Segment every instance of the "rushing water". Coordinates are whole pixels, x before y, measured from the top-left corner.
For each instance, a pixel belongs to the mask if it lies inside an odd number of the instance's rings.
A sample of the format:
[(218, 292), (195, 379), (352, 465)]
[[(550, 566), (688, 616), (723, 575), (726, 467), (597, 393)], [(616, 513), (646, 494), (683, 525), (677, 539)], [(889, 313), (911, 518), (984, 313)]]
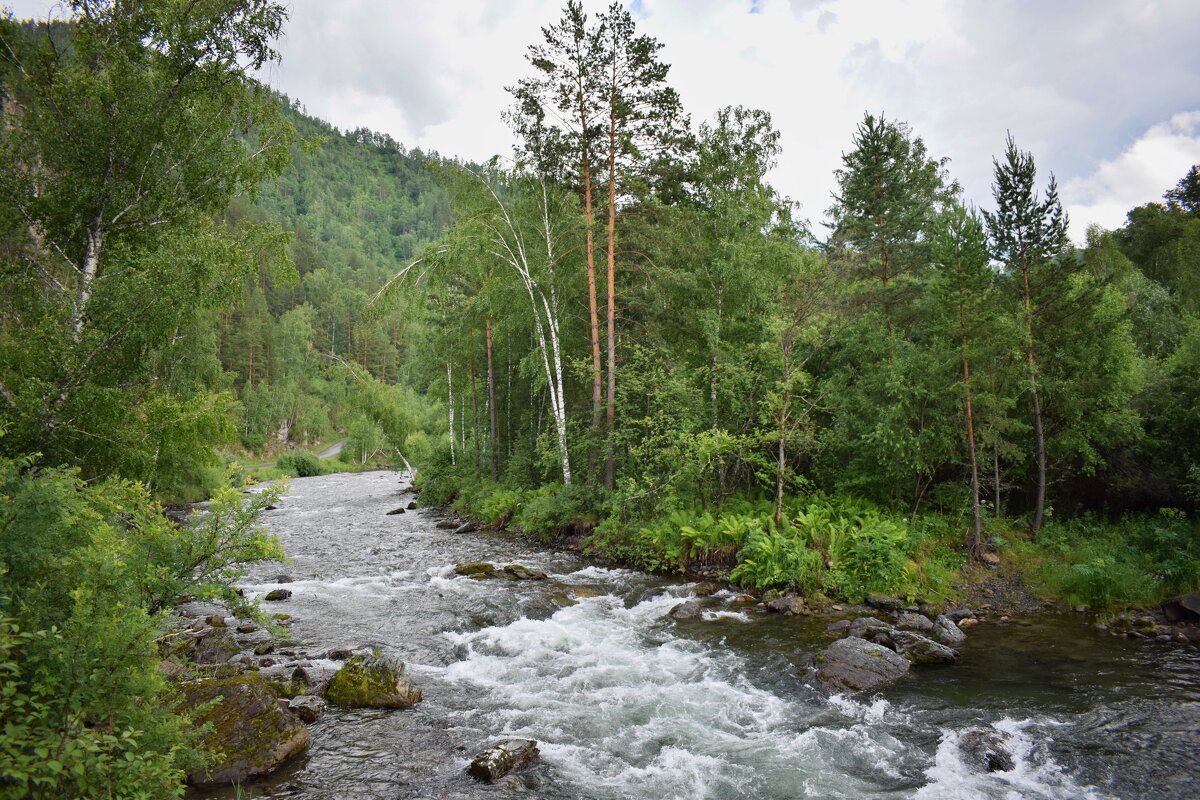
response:
[[(242, 788), (240, 798), (491, 798), (713, 800), (788, 798), (1200, 798), (1200, 660), (1191, 648), (1106, 638), (1070, 618), (974, 626), (956, 667), (918, 668), (914, 679), (870, 697), (829, 697), (814, 689), (802, 663), (829, 640), (823, 619), (783, 618), (719, 594), (703, 621), (677, 622), (663, 617), (691, 586), (629, 571), (597, 568), (571, 555), (537, 550), (520, 538), (496, 533), (459, 534), (437, 528), (428, 512), (385, 515), (410, 499), (397, 472), (304, 478), (266, 519), (289, 553), (293, 598), (270, 609), (293, 614), (296, 644), (311, 655), (336, 647), (374, 645), (405, 660), (426, 698), (411, 711), (330, 711), (313, 726), (309, 752), (267, 781)], [(471, 756), (502, 735), (539, 741), (541, 762), (512, 783), (481, 787), (463, 774)], [(995, 730), (1017, 756), (1014, 770), (980, 775), (965, 764), (956, 743), (966, 730)], [(474, 580), (454, 574), (454, 563), (480, 560), (528, 565), (551, 575), (547, 581)], [(249, 593), (266, 593), (280, 565), (258, 568), (245, 585)]]

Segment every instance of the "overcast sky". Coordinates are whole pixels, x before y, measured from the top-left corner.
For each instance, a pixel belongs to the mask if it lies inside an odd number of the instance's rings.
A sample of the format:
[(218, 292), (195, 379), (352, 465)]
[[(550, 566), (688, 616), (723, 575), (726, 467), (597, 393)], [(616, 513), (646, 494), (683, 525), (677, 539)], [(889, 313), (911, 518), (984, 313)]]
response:
[[(633, 0), (630, 6), (640, 30), (663, 42), (662, 58), (672, 66), (669, 78), (696, 124), (726, 105), (739, 104), (768, 110), (782, 135), (783, 154), (771, 180), (781, 192), (798, 201), (820, 237), (841, 152), (848, 148), (856, 124), (866, 110), (908, 122), (934, 155), (951, 157), (950, 171), (964, 186), (968, 200), (990, 208), (991, 158), (1003, 150), (1006, 130), (1037, 159), (1041, 180), (1055, 171), (1078, 240), (1088, 224), (1119, 227), (1129, 207), (1159, 199), (1200, 157), (1200, 0)], [(475, 160), (512, 153), (512, 137), (500, 116), (511, 103), (505, 89), (530, 73), (525, 48), (541, 39), (540, 27), (559, 18), (562, 0), (293, 0), (280, 63), (264, 71), (262, 78), (303, 103), (309, 112), (345, 129), (365, 126), (388, 133), (403, 144)], [(18, 16), (44, 16), (53, 4), (43, 0), (7, 0)], [(594, 13), (603, 3), (584, 2)]]

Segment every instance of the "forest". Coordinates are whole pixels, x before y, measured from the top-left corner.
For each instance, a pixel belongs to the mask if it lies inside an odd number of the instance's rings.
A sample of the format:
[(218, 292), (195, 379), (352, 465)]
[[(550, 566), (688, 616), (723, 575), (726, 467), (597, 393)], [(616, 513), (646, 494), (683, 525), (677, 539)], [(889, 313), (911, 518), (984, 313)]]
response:
[[(661, 48), (618, 3), (593, 18), (574, 0), (532, 42), (506, 118), (520, 146), (482, 165), (410, 148), (367, 128), (339, 131), (252, 77), (271, 61), (288, 12), (272, 0), (204, 4), (78, 0), (67, 23), (0, 22), (0, 676), (0, 797), (181, 797), (183, 772), (205, 760), (159, 666), (166, 613), (188, 598), (245, 605), (233, 586), (247, 565), (281, 554), (257, 516), (284, 488), (242, 495), (246, 483), (279, 475), (412, 464), (426, 505), (449, 505), (492, 526), (517, 528), (550, 542), (577, 536), (593, 558), (649, 571), (719, 577), (751, 591), (795, 591), (814, 599), (860, 601), (867, 593), (945, 600), (998, 566), (1048, 598), (1106, 609), (1148, 604), (1200, 587), (1200, 165), (1112, 232), (1095, 228), (1073, 243), (1053, 173), (1010, 135), (994, 159), (991, 204), (967, 205), (952, 170), (906, 123), (868, 110), (847, 136), (830, 208), (812, 221), (768, 182), (781, 142), (768, 111), (734, 106), (694, 123), (671, 84)], [(176, 526), (162, 508), (205, 499), (217, 510), (192, 529)], [(348, 441), (337, 464), (307, 454), (341, 438)]]

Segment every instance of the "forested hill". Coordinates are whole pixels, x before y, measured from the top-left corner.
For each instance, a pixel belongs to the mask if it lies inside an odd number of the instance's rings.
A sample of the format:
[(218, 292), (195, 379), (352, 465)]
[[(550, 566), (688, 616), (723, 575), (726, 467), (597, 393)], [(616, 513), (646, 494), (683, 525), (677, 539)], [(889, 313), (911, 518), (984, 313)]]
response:
[[(372, 427), (354, 408), (354, 392), (347, 392), (345, 373), (331, 374), (328, 367), (339, 359), (356, 364), (382, 382), (396, 383), (405, 364), (404, 352), (419, 331), (405, 328), (409, 316), (395, 306), (367, 320), (362, 313), (372, 295), (426, 245), (440, 237), (450, 222), (449, 200), (428, 166), (438, 154), (406, 149), (389, 136), (362, 128), (344, 132), (304, 113), (300, 103), (282, 97), (287, 117), (302, 140), (292, 147), (292, 161), (275, 183), (264, 185), (256, 198), (237, 197), (229, 210), (230, 217), (280, 225), (292, 236), (288, 249), (296, 275), (265, 275), (247, 285), (244, 301), (223, 318), (220, 349), (222, 365), (232, 374), (243, 411), (239, 436), (241, 447), (255, 453), (321, 441), (353, 427), (361, 440)], [(354, 444), (372, 449), (369, 441)]]

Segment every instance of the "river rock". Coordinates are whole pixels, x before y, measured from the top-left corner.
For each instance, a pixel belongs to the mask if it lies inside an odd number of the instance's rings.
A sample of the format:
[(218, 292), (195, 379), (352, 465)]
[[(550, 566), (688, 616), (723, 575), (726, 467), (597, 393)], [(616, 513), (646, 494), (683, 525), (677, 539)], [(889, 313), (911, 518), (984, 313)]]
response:
[(493, 783), (511, 772), (525, 767), (537, 759), (540, 754), (537, 741), (524, 739), (512, 739), (499, 742), (476, 756), (466, 771), (477, 780), (488, 783)]
[(228, 627), (227, 618), (223, 615), (211, 615), (205, 618), (206, 623), (214, 628), (223, 628)]
[(696, 620), (702, 618), (702, 604), (697, 600), (688, 600), (675, 606), (668, 612), (666, 616), (679, 621), (690, 620)]
[(904, 611), (897, 616), (896, 626), (900, 628), (919, 631), (925, 633), (932, 631), (934, 624), (929, 618), (921, 614), (908, 611)]
[(866, 640), (892, 648), (891, 635), (895, 630), (893, 626), (888, 623), (873, 617), (859, 617), (851, 622), (847, 631), (848, 636)]
[(959, 741), (959, 747), (968, 765), (982, 772), (1010, 771), (1016, 768), (1015, 760), (1002, 735), (994, 730), (974, 729), (963, 733)]
[(1194, 592), (1189, 594), (1182, 595), (1165, 600), (1161, 605), (1164, 615), (1169, 622), (1193, 621), (1200, 618), (1200, 592)]
[(453, 532), (456, 534), (463, 534), (477, 531), (479, 526), (475, 521), (468, 521), (455, 528)]
[(904, 605), (902, 601), (898, 598), (875, 595), (867, 595), (866, 600), (866, 604), (874, 608), (890, 611), (899, 611)]
[(453, 520), (440, 520), (434, 526), (439, 529), (454, 530), (460, 526), (460, 522)]
[(496, 570), (495, 565), (485, 562), (473, 562), (467, 563), (456, 564), (454, 570), (457, 574), (474, 578), (481, 579), (493, 577)]
[(531, 569), (519, 564), (509, 564), (502, 569), (504, 576), (511, 580), (545, 580), (548, 576), (543, 572)]
[(410, 501), (410, 503), (406, 506), (407, 510), (416, 510), (418, 507), (416, 502), (414, 501)]
[(232, 677), (193, 679), (182, 684), (183, 699), (179, 707), (181, 711), (189, 711), (220, 697), (220, 702), (210, 705), (195, 718), (196, 725), (212, 725), (199, 744), (224, 755), (207, 770), (197, 770), (188, 775), (189, 784), (219, 784), (238, 783), (268, 774), (309, 745), (309, 734), (303, 722), (279, 704), (266, 679), (254, 673), (243, 673)]
[(280, 601), (288, 599), (292, 596), (292, 592), (287, 589), (275, 589), (270, 591), (265, 595), (264, 600), (269, 601)]
[(394, 515), (405, 514), (406, 510), (402, 507), (398, 507), (386, 513), (386, 515)]
[(312, 695), (301, 695), (291, 699), (288, 704), (288, 709), (305, 723), (313, 723), (323, 715), (327, 707), (326, 701), (320, 697)]
[(346, 661), (330, 681), (326, 694), (329, 703), (346, 707), (407, 708), (421, 700), (421, 690), (408, 679), (403, 664), (387, 656), (357, 655)]
[(931, 634), (933, 639), (947, 646), (956, 647), (965, 642), (966, 636), (958, 626), (946, 615), (938, 615), (934, 622)]
[(768, 609), (787, 616), (810, 615), (811, 613), (806, 607), (803, 599), (797, 596), (792, 595), (775, 598), (765, 604)]
[(826, 631), (832, 633), (840, 633), (848, 631), (851, 625), (851, 621), (842, 619), (844, 620), (839, 620), (826, 626)]
[(720, 591), (721, 587), (717, 584), (712, 582), (701, 582), (692, 587), (691, 594), (697, 597), (707, 597), (715, 594)]
[(834, 691), (874, 691), (894, 683), (908, 673), (910, 666), (909, 661), (886, 647), (855, 637), (849, 637), (835, 642), (818, 655), (816, 675), (825, 686)]
[(961, 607), (950, 609), (944, 612), (944, 616), (957, 624), (964, 620), (977, 617), (974, 611), (966, 607)]
[(895, 630), (890, 634), (897, 653), (914, 663), (921, 664), (946, 664), (959, 662), (960, 654), (955, 650), (913, 631)]
[(219, 616), (223, 617), (229, 613), (225, 608), (210, 602), (196, 601), (190, 601), (181, 604), (175, 608), (182, 617), (202, 619), (213, 616)]
[(280, 574), (271, 579), (271, 582), (282, 584), (287, 583), (293, 582), (293, 578), (289, 575), (285, 574)]
[(232, 657), (238, 654), (240, 649), (232, 633), (226, 627), (205, 629), (196, 635), (191, 652), (191, 659), (198, 664), (221, 664), (228, 663)]

